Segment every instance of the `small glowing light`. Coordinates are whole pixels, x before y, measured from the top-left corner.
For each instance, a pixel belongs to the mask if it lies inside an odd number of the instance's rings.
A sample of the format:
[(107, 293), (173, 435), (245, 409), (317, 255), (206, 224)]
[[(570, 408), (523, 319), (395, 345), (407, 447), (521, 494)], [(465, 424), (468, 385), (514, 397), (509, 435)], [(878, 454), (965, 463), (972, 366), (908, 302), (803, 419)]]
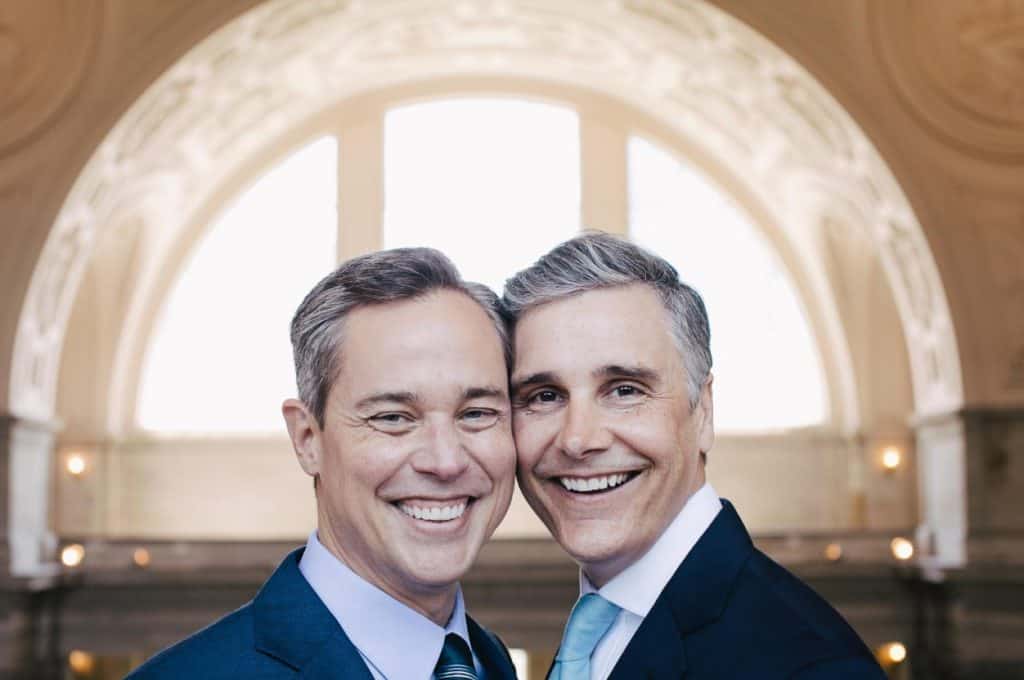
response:
[(906, 659), (907, 651), (904, 645), (899, 642), (892, 642), (884, 645), (884, 655), (887, 660), (895, 664), (901, 663)]
[(135, 565), (141, 568), (145, 568), (149, 566), (151, 561), (151, 557), (149, 551), (145, 548), (137, 548), (133, 553), (133, 561)]
[(76, 567), (81, 564), (85, 556), (85, 550), (83, 546), (79, 544), (72, 544), (65, 547), (61, 553), (61, 560), (64, 565), (68, 567)]
[(888, 447), (883, 451), (881, 460), (883, 467), (887, 470), (895, 470), (901, 465), (902, 457), (900, 450), (895, 447)]
[(908, 560), (914, 555), (914, 547), (912, 542), (905, 538), (901, 537), (897, 537), (892, 540), (890, 545), (893, 554), (895, 558), (903, 561)]
[(71, 454), (66, 461), (66, 469), (71, 475), (78, 476), (82, 474), (86, 469), (87, 466), (85, 458), (79, 454)]
[(80, 650), (74, 650), (69, 653), (68, 662), (69, 666), (74, 673), (82, 675), (88, 675), (92, 674), (95, 668), (95, 658), (93, 654)]
[(839, 543), (834, 542), (827, 545), (824, 552), (826, 559), (833, 562), (840, 560), (843, 554), (842, 547)]

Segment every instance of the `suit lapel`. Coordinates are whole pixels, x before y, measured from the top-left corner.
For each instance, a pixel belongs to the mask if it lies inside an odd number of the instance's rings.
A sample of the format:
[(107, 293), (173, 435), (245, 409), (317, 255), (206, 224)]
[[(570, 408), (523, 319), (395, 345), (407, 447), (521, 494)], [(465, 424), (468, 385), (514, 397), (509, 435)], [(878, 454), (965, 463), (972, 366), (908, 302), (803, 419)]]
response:
[(686, 658), (683, 643), (670, 608), (663, 605), (660, 597), (631, 640), (609, 676), (609, 680), (632, 680), (638, 678), (667, 679), (684, 677), (686, 673)]
[(337, 632), (302, 668), (298, 677), (307, 680), (374, 680), (372, 675), (356, 649), (339, 627)]
[(515, 680), (516, 675), (507, 651), (497, 638), (477, 624), (473, 619), (467, 616), (467, 626), (473, 650), (482, 664), (488, 680)]
[(675, 572), (619, 659), (608, 680), (625, 680), (638, 677), (666, 678), (681, 677), (686, 673), (685, 639), (687, 635), (707, 625), (718, 618), (727, 605), (734, 584), (743, 566), (753, 551), (753, 543), (731, 503), (722, 500), (723, 508)]
[(297, 567), (303, 549), (290, 553), (256, 596), (253, 603), (254, 613), (255, 643), (257, 650), (300, 672), (300, 677), (310, 679), (339, 679), (373, 680), (371, 675), (361, 657), (330, 612), (317, 596)]

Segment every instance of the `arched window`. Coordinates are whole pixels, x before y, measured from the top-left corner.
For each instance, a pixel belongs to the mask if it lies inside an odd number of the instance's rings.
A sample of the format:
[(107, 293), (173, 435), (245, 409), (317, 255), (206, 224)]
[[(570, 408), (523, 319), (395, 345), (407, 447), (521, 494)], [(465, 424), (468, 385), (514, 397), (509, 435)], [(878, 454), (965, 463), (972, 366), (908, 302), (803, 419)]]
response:
[[(328, 136), (300, 150), (264, 176), (221, 216), (196, 246), (166, 300), (146, 356), (139, 392), (137, 423), (147, 431), (200, 433), (283, 432), (278, 403), (295, 392), (287, 323), (306, 290), (337, 263), (337, 143)], [(380, 233), (369, 241), (387, 248), (412, 245), (437, 247), (453, 259), (467, 279), (480, 281), (500, 292), (505, 279), (581, 228), (581, 129), (578, 112), (569, 106), (515, 98), (460, 97), (397, 105), (381, 111), (381, 143), (369, 151), (383, 161)], [(630, 237), (669, 259), (706, 299), (712, 324), (717, 425), (720, 431), (763, 431), (824, 423), (829, 412), (821, 359), (801, 304), (782, 263), (762, 233), (724, 193), (668, 151), (638, 136), (621, 140), (626, 146)], [(340, 162), (362, 168), (359, 159), (344, 158)]]
[(579, 126), (576, 112), (565, 107), (523, 100), (474, 98), (443, 100), (405, 106), (388, 111), (385, 121), (385, 202), (383, 243), (386, 248), (410, 245), (435, 246), (452, 258), (465, 278), (485, 283), (500, 293), (506, 279), (579, 230), (580, 210)]
[(279, 402), (296, 391), (288, 330), (290, 319), (308, 289), (334, 266), (336, 258), (336, 144), (334, 138), (323, 138), (299, 150), (267, 173), (228, 208), (197, 243), (165, 301), (143, 364), (136, 419), (142, 429), (169, 432), (279, 432), (282, 427)]
[(764, 236), (732, 200), (695, 169), (644, 138), (632, 137), (628, 145), (630, 221), (631, 235), (636, 242), (660, 254), (676, 266), (682, 279), (697, 289), (704, 298), (711, 324), (716, 427), (722, 431), (767, 430), (818, 424), (825, 420), (828, 404), (821, 359), (800, 301), (781, 261)]

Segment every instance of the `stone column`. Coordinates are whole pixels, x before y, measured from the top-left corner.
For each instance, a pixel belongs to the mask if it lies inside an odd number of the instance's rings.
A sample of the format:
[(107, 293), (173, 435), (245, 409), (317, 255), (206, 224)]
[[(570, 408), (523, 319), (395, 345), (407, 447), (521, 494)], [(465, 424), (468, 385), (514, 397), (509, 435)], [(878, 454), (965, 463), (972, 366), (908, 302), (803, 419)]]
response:
[(0, 678), (40, 677), (38, 661), (39, 629), (35, 601), (39, 592), (48, 588), (59, 570), (54, 560), (56, 540), (49, 526), (50, 482), (56, 427), (50, 423), (38, 423), (5, 415), (0, 417), (0, 516), (4, 540), (0, 541)]
[(968, 528), (968, 512), (967, 451), (962, 415), (958, 412), (920, 419), (915, 425), (918, 471), (918, 495), (920, 523), (916, 534), (919, 553), (929, 564), (938, 568), (955, 568), (966, 564), (966, 540)]
[(52, 461), (54, 453), (57, 426), (53, 423), (36, 422), (7, 415), (0, 419), (0, 490), (3, 502), (0, 506), (6, 538), (2, 546), (6, 553), (4, 563), (10, 576), (32, 578), (51, 576), (57, 571), (54, 558), (56, 539), (50, 528), (49, 517)]

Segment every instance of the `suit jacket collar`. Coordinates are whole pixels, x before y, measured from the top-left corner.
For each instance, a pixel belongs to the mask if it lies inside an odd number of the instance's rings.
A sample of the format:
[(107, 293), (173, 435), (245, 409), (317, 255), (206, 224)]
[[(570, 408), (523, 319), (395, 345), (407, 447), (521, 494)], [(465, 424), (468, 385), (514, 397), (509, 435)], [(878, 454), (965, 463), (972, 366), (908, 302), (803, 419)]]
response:
[(516, 675), (507, 652), (503, 645), (491, 634), (478, 625), (471, 617), (467, 616), (467, 625), (471, 644), (474, 652), (480, 661), (486, 674), (487, 680), (515, 680)]
[(298, 565), (303, 550), (299, 549), (289, 554), (255, 597), (253, 604), (256, 649), (301, 672), (301, 678), (358, 678), (364, 680), (373, 679), (357, 651), (329, 611), (318, 598), (299, 570)]
[[(303, 550), (299, 549), (289, 554), (256, 596), (253, 603), (256, 649), (299, 671), (302, 678), (343, 678), (347, 680), (374, 680), (361, 656), (330, 612), (317, 596), (297, 567)], [(467, 626), (472, 647), (487, 673), (488, 680), (515, 680), (514, 670), (500, 642), (467, 616)]]
[(639, 677), (678, 677), (686, 666), (683, 638), (717, 619), (727, 606), (730, 594), (743, 566), (755, 548), (732, 504), (724, 500), (722, 510), (676, 571), (626, 648), (612, 672), (608, 680), (626, 680)]

